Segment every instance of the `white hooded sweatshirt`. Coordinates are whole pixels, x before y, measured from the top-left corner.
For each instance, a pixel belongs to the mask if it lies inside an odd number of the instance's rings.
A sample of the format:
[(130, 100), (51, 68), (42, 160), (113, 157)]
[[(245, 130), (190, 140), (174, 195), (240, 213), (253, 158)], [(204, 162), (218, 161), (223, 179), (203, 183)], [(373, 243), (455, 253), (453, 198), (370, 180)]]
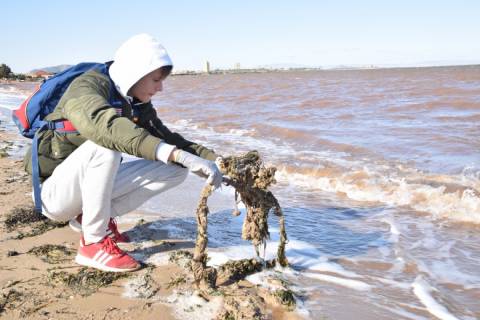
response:
[(136, 82), (149, 73), (159, 68), (166, 66), (172, 66), (172, 62), (165, 48), (154, 38), (147, 34), (143, 33), (134, 36), (130, 38), (119, 47), (115, 54), (113, 62), (109, 70), (110, 76), (119, 91), (122, 95), (127, 96), (128, 91)]
[[(127, 93), (134, 84), (146, 75), (151, 72), (165, 66), (172, 66), (172, 62), (166, 50), (156, 39), (146, 33), (136, 35), (130, 38), (119, 47), (114, 56), (114, 61), (110, 67), (109, 72), (111, 78), (115, 84), (117, 89), (123, 96), (128, 97)], [(162, 162), (167, 163), (171, 153), (175, 148), (175, 146), (162, 142), (158, 146), (156, 152), (156, 158)]]

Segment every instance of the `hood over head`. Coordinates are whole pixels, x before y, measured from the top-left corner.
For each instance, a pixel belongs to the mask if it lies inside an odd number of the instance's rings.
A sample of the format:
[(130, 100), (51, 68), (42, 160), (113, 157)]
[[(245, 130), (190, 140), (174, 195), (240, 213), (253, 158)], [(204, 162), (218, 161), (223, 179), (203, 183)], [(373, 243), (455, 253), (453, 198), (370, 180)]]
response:
[(121, 45), (116, 52), (114, 57), (114, 61), (110, 67), (109, 72), (111, 78), (122, 95), (127, 96), (127, 92), (136, 82), (149, 73), (159, 68), (166, 66), (172, 66), (172, 62), (165, 48), (153, 37), (144, 33), (133, 36)]

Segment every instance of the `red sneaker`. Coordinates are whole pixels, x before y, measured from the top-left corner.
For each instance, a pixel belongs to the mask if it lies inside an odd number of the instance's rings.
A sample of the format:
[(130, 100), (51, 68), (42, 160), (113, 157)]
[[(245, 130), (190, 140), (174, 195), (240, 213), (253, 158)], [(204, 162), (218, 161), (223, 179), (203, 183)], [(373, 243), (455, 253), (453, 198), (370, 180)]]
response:
[(125, 252), (120, 249), (114, 241), (108, 236), (106, 236), (99, 242), (87, 245), (85, 243), (83, 235), (80, 240), (80, 244), (77, 255), (75, 259), (75, 262), (81, 265), (98, 269), (103, 271), (116, 272), (124, 272), (136, 270), (140, 268), (140, 264)]
[(115, 219), (111, 217), (108, 226), (108, 230), (111, 231), (111, 234), (114, 241), (118, 243), (128, 243), (131, 241), (129, 237), (124, 233), (120, 233), (117, 227), (117, 224)]
[[(118, 229), (117, 224), (114, 218), (110, 218), (110, 220), (108, 226), (109, 235), (111, 235), (113, 240), (118, 243), (128, 243), (131, 241), (129, 237), (124, 233), (120, 233)], [(70, 220), (69, 223), (70, 228), (76, 232), (81, 232), (82, 230), (82, 213), (75, 218)]]

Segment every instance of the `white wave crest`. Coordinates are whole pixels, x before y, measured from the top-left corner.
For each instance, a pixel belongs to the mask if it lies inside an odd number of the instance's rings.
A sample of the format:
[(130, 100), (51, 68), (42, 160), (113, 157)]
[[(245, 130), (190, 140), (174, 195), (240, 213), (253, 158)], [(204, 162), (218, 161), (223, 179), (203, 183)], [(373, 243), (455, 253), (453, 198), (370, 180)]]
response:
[[(318, 189), (329, 192), (343, 194), (349, 198), (358, 201), (379, 202), (396, 206), (407, 206), (415, 210), (429, 213), (435, 218), (446, 218), (461, 222), (480, 223), (480, 195), (472, 186), (479, 183), (469, 179), (470, 184), (464, 183), (463, 176), (457, 177), (452, 176), (446, 177), (436, 176), (430, 177), (418, 172), (401, 173), (402, 177), (392, 169), (393, 174), (383, 170), (368, 169), (352, 170), (344, 168), (319, 177), (314, 174), (290, 172), (284, 169), (278, 171), (276, 176), (277, 180), (310, 189)], [(448, 189), (450, 181), (455, 181), (457, 188), (453, 191)]]

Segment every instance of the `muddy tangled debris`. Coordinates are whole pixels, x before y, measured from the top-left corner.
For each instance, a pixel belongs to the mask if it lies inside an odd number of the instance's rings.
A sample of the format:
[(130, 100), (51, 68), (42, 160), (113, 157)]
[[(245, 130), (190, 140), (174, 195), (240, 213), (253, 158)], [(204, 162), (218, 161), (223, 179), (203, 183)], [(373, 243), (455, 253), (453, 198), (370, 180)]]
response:
[(217, 272), (218, 276), (218, 283), (227, 284), (242, 280), (247, 276), (254, 273), (261, 271), (265, 267), (269, 268), (273, 265), (265, 265), (256, 259), (252, 258), (253, 259), (244, 259), (233, 261), (229, 261), (219, 267)]
[(263, 314), (262, 310), (265, 310), (265, 303), (264, 299), (257, 295), (253, 295), (249, 292), (245, 290), (237, 290), (234, 294), (226, 296), (224, 299), (223, 307), (217, 316), (215, 320), (244, 319), (256, 319), (258, 320), (263, 319), (267, 319), (266, 315)]
[[(242, 156), (224, 158), (220, 166), (222, 173), (228, 177), (228, 184), (235, 188), (235, 200), (244, 202), (246, 209), (246, 215), (242, 229), (242, 238), (252, 242), (257, 254), (257, 258), (230, 261), (216, 268), (207, 265), (208, 257), (206, 252), (208, 241), (207, 227), (209, 210), (207, 200), (213, 191), (210, 185), (204, 186), (196, 212), (197, 226), (197, 236), (193, 255), (188, 251), (182, 250), (171, 253), (169, 260), (184, 268), (186, 272), (185, 278), (180, 277), (171, 281), (174, 286), (184, 282), (187, 277), (193, 276), (198, 295), (208, 301), (212, 296), (219, 295), (223, 296), (223, 305), (215, 319), (268, 319), (265, 313), (267, 301), (272, 304), (283, 307), (287, 310), (293, 310), (296, 304), (295, 297), (293, 293), (286, 284), (278, 284), (274, 290), (257, 287), (247, 287), (238, 284), (249, 275), (279, 265), (284, 267), (288, 265), (285, 253), (285, 247), (287, 240), (282, 210), (277, 200), (268, 188), (271, 184), (275, 183), (274, 176), (276, 168), (266, 168), (263, 164), (257, 151), (252, 151)], [(278, 247), (276, 259), (266, 260), (259, 256), (259, 247), (266, 245), (266, 241), (269, 237), (268, 224), (268, 216), (271, 211), (279, 218), (280, 234), (280, 243)], [(239, 211), (236, 207), (233, 214), (238, 216)]]
[[(288, 265), (288, 261), (285, 255), (285, 247), (287, 240), (283, 212), (277, 199), (267, 188), (276, 182), (274, 178), (276, 167), (265, 167), (257, 151), (251, 151), (241, 156), (232, 156), (223, 158), (219, 165), (221, 171), (228, 178), (227, 183), (235, 188), (235, 200), (244, 202), (246, 209), (246, 214), (242, 229), (242, 238), (253, 243), (258, 258), (260, 258), (259, 247), (266, 246), (266, 241), (270, 235), (268, 229), (268, 216), (271, 211), (279, 218), (280, 238), (276, 260), (268, 262), (264, 261), (264, 267), (273, 266), (277, 263), (284, 267)], [(208, 241), (207, 226), (209, 209), (206, 201), (213, 191), (211, 185), (206, 185), (202, 191), (199, 203), (196, 211), (197, 227), (197, 235), (194, 254), (192, 262), (192, 269), (197, 287), (201, 289), (215, 288), (217, 275), (217, 270), (211, 267), (207, 267), (207, 256), (206, 249)], [(239, 210), (235, 208), (233, 214), (238, 215)]]
[[(246, 209), (246, 215), (242, 229), (242, 238), (252, 242), (259, 257), (259, 247), (266, 244), (266, 240), (269, 239), (268, 222), (268, 216), (271, 211), (279, 218), (280, 236), (280, 240), (277, 252), (276, 262), (285, 267), (289, 264), (285, 254), (285, 246), (287, 242), (287, 238), (283, 212), (278, 201), (272, 193), (267, 188), (276, 182), (274, 177), (276, 169), (275, 167), (265, 167), (257, 151), (251, 151), (242, 156), (237, 157), (233, 156), (224, 158), (220, 165), (223, 174), (230, 178), (228, 183), (235, 188), (235, 199), (244, 202)], [(233, 213), (235, 216), (238, 210), (236, 207)]]
[[(220, 165), (223, 174), (230, 178), (229, 184), (235, 188), (235, 197), (244, 203), (246, 208), (246, 215), (242, 229), (242, 239), (251, 241), (255, 247), (258, 257), (258, 250), (259, 246), (264, 245), (266, 240), (270, 237), (268, 230), (268, 215), (272, 210), (275, 215), (279, 217), (280, 233), (280, 241), (277, 253), (277, 262), (282, 266), (287, 266), (288, 262), (285, 256), (285, 245), (287, 241), (287, 237), (282, 209), (276, 198), (268, 189), (269, 186), (275, 183), (275, 167), (265, 167), (257, 151), (251, 151), (242, 156), (224, 158)], [(237, 214), (238, 209), (236, 208), (233, 214)]]
[[(288, 288), (288, 283), (278, 278), (273, 277), (269, 282), (274, 289), (263, 288), (240, 282), (247, 276), (256, 272), (263, 270), (264, 266), (261, 262), (255, 259), (241, 259), (243, 260), (229, 261), (224, 264), (219, 266), (216, 270), (218, 275), (215, 288), (209, 288), (201, 290), (197, 290), (196, 294), (206, 301), (209, 301), (216, 296), (222, 296), (222, 305), (214, 319), (219, 320), (235, 319), (236, 320), (267, 319), (271, 318), (267, 311), (267, 304), (283, 308), (288, 311), (294, 310), (296, 306), (295, 294)], [(170, 253), (169, 261), (175, 263), (183, 269), (184, 273), (171, 279), (167, 285), (167, 289), (180, 287), (181, 290), (188, 290), (188, 284), (192, 279), (192, 254), (185, 250), (178, 250)]]

